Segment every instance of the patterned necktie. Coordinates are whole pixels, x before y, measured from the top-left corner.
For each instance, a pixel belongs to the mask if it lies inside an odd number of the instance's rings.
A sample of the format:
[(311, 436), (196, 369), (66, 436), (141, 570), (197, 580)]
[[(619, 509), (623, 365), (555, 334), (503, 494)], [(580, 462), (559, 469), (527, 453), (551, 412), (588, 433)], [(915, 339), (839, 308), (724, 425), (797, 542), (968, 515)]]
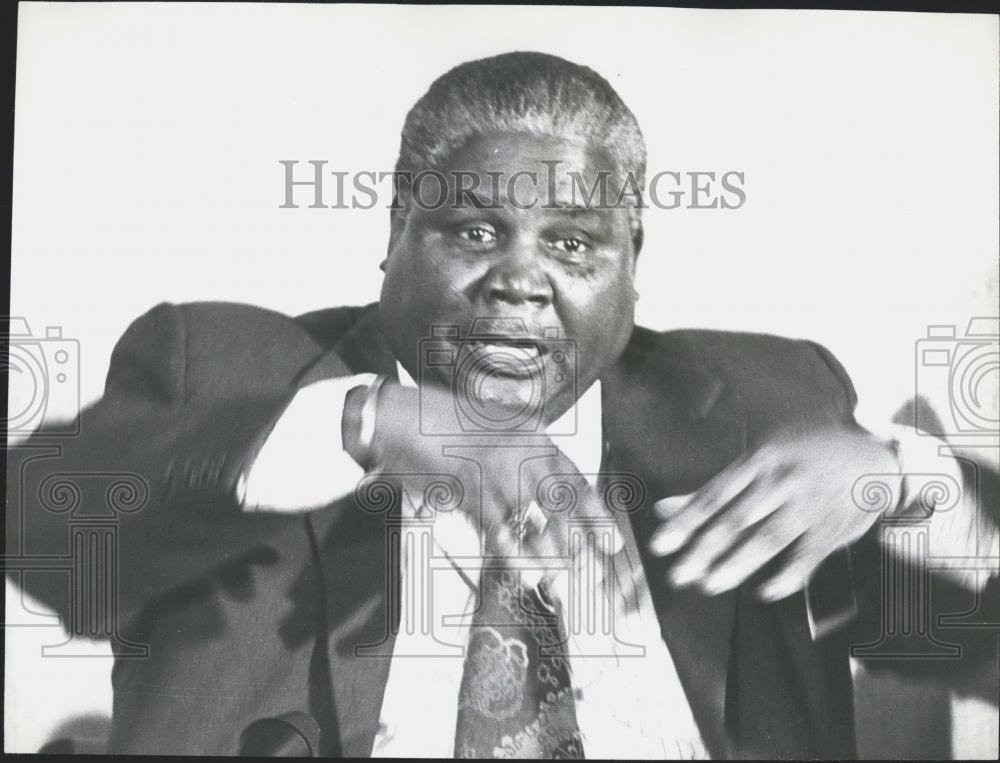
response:
[(576, 718), (574, 693), (571, 686), (568, 659), (565, 655), (560, 614), (544, 582), (534, 589), (523, 585), (518, 572), (496, 568), (481, 570), (480, 600), (470, 628), (456, 724), (455, 757), (572, 759), (585, 757)]

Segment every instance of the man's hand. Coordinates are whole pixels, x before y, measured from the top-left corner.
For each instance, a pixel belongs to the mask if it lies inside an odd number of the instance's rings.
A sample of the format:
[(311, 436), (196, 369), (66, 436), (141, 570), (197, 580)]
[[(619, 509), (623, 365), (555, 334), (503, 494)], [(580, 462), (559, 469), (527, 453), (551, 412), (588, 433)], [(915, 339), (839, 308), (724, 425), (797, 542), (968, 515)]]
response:
[[(608, 509), (576, 467), (543, 432), (520, 433), (508, 432), (466, 434), (460, 430), (451, 391), (427, 386), (418, 391), (387, 380), (379, 394), (372, 453), (366, 455), (376, 470), (406, 485), (408, 473), (418, 481), (426, 474), (449, 474), (461, 483), (465, 496), (460, 509), (472, 512), (490, 552), (509, 557), (521, 555), (552, 557), (568, 555), (568, 519), (607, 515)], [(526, 532), (522, 546), (514, 522), (533, 501), (544, 519), (544, 533)], [(573, 496), (572, 500), (539, 501), (538, 490), (543, 481), (554, 476), (559, 481), (559, 499)], [(360, 394), (348, 397), (348, 418), (357, 418)], [(451, 431), (454, 435), (439, 436), (427, 435), (424, 431)], [(421, 421), (421, 417), (438, 417), (434, 423)], [(345, 440), (349, 453), (354, 445)], [(481, 485), (482, 503), (478, 500)]]
[(865, 474), (899, 474), (899, 465), (890, 446), (862, 431), (839, 429), (777, 439), (747, 456), (736, 461), (694, 493), (659, 500), (654, 508), (664, 523), (651, 537), (650, 548), (655, 555), (677, 554), (667, 578), (676, 587), (695, 583), (711, 595), (735, 588), (770, 561), (782, 556), (756, 591), (763, 600), (779, 600), (803, 588), (816, 567), (833, 551), (860, 538), (879, 519), (879, 512), (862, 509), (852, 500), (852, 486)]

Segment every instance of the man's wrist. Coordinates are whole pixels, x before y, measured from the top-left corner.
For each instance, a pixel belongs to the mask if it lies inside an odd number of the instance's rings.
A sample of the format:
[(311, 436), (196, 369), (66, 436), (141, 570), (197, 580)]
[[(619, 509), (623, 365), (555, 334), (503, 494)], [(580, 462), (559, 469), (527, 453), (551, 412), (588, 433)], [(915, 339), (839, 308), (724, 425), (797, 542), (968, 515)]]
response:
[(368, 384), (351, 388), (345, 396), (344, 412), (342, 418), (342, 442), (345, 450), (364, 470), (369, 471), (374, 467), (376, 460), (376, 430), (383, 394), (388, 378), (383, 375), (378, 375)]
[(880, 514), (889, 517), (898, 516), (906, 511), (909, 503), (909, 494), (907, 482), (907, 468), (895, 427), (877, 422), (878, 426), (873, 426), (871, 422), (865, 422), (863, 427), (884, 455), (874, 457), (878, 463), (872, 462), (870, 466), (871, 471), (866, 477), (866, 482), (870, 483), (876, 479), (887, 498), (881, 508)]
[(368, 455), (361, 452), (360, 439), (362, 413), (368, 385), (358, 385), (350, 389), (345, 396), (341, 427), (342, 442), (344, 449), (358, 465), (364, 465)]
[(896, 503), (887, 509), (886, 514), (891, 515), (905, 511), (909, 501), (905, 469), (900, 453), (899, 441), (894, 437), (890, 435), (878, 438), (889, 454), (891, 461), (893, 473), (899, 477), (898, 488), (899, 494)]

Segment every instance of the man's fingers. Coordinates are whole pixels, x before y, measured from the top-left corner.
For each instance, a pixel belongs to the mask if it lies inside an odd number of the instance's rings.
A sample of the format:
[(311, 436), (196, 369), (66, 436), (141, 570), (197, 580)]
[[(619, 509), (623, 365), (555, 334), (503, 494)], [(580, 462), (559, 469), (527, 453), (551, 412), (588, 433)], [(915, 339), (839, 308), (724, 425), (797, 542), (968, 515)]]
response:
[[(562, 555), (566, 554), (571, 534), (584, 535), (596, 550), (610, 549), (609, 553), (617, 553), (622, 547), (620, 533), (612, 532), (617, 520), (614, 514), (605, 504), (601, 496), (568, 458), (560, 453), (556, 456), (533, 460), (526, 465), (526, 475), (529, 486), (529, 497), (537, 506), (544, 516), (545, 534), (558, 534), (557, 545)], [(606, 534), (609, 540), (599, 541)]]
[(731, 502), (726, 509), (715, 514), (698, 529), (673, 563), (678, 573), (677, 584), (682, 585), (702, 577), (716, 560), (720, 559), (741, 541), (743, 533), (776, 511), (785, 503), (787, 490), (779, 483), (775, 484), (770, 480), (759, 479), (750, 485)]
[(784, 564), (782, 568), (756, 589), (758, 597), (764, 601), (769, 602), (777, 601), (793, 594), (805, 587), (822, 558), (818, 553), (812, 553), (805, 542), (800, 538), (788, 561)]
[[(783, 517), (783, 512), (779, 511), (771, 514), (769, 518), (760, 523), (742, 543), (700, 578), (700, 587), (709, 594), (715, 594), (735, 588), (794, 542), (803, 534), (804, 530)], [(683, 571), (675, 568), (670, 571), (671, 581), (674, 585), (684, 585), (676, 579), (689, 581)]]
[(500, 523), (488, 529), (486, 536), (486, 555), (495, 555), (504, 558), (517, 558), (520, 554), (520, 541), (505, 523)]
[[(556, 558), (564, 558), (575, 552), (571, 545), (575, 536), (578, 548), (585, 545), (601, 557), (617, 554), (625, 546), (617, 524), (617, 519), (608, 511), (591, 506), (577, 511), (563, 511), (546, 513), (541, 529), (529, 520), (524, 523), (528, 551), (534, 555)], [(582, 500), (591, 503), (601, 503), (597, 493), (587, 486), (589, 493)]]
[(654, 554), (663, 555), (672, 553), (683, 546), (699, 528), (751, 484), (757, 473), (757, 465), (752, 459), (742, 460), (727, 468), (696, 492), (683, 496), (676, 496), (663, 499), (654, 504), (654, 511), (665, 523), (654, 535), (650, 547)]
[(597, 491), (588, 484), (584, 505), (579, 522), (580, 529), (585, 528), (588, 539), (593, 549), (601, 557), (614, 555), (620, 552), (624, 546), (623, 536), (618, 526), (619, 516), (605, 504), (604, 499)]
[(567, 537), (565, 516), (561, 514), (555, 514), (546, 518), (546, 523), (540, 531), (529, 530), (529, 536), (534, 541), (530, 551), (537, 556), (549, 558), (562, 558), (568, 554)]
[(653, 505), (653, 510), (656, 516), (662, 520), (674, 519), (691, 501), (697, 495), (697, 491), (691, 493), (680, 495), (670, 496), (657, 501)]

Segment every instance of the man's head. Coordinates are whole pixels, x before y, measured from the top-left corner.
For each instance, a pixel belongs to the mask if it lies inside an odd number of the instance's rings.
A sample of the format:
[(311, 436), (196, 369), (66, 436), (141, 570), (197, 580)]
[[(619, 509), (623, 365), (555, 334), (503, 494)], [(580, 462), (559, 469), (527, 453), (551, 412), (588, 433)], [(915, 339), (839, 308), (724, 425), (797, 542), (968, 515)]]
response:
[[(625, 190), (628, 183), (643, 187), (646, 149), (636, 120), (610, 85), (591, 69), (540, 53), (512, 53), (462, 64), (440, 77), (410, 111), (404, 124), (397, 172), (409, 174), (398, 186), (380, 306), (384, 327), (398, 358), (415, 377), (420, 369), (420, 341), (430, 336), (432, 325), (457, 325), (464, 340), (478, 318), (522, 321), (530, 337), (542, 338), (553, 329), (576, 346), (578, 376), (547, 385), (546, 419), (559, 415), (619, 356), (633, 328), (635, 260), (643, 240), (637, 197)], [(516, 404), (524, 401), (529, 380), (499, 363), (486, 374), (479, 393)]]

